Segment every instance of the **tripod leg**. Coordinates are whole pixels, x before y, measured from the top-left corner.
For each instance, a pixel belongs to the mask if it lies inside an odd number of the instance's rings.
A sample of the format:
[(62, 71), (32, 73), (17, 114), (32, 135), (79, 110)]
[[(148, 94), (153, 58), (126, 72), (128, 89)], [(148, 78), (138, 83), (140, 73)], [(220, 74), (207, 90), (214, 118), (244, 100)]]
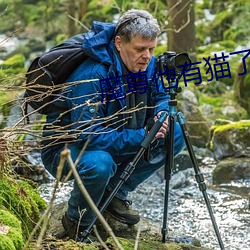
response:
[(197, 160), (194, 153), (190, 140), (188, 131), (187, 130), (183, 114), (180, 112), (178, 112), (177, 115), (178, 120), (184, 137), (189, 155), (194, 168), (196, 180), (199, 186), (199, 188), (202, 193), (208, 210), (213, 226), (215, 232), (220, 246), (221, 250), (224, 250), (225, 248), (223, 244), (219, 230), (213, 213), (212, 209), (206, 190), (206, 184), (205, 184), (203, 175), (200, 170), (198, 164)]
[(169, 189), (170, 180), (172, 175), (172, 171), (174, 163), (174, 124), (175, 120), (174, 116), (170, 114), (168, 120), (169, 118), (169, 129), (168, 134), (166, 140), (166, 147), (167, 151), (165, 165), (165, 188), (164, 207), (163, 221), (162, 232), (162, 242), (165, 243), (166, 241), (166, 237), (168, 230), (167, 226), (168, 212)]
[[(132, 162), (129, 163), (124, 170), (120, 177), (120, 179), (118, 183), (100, 209), (99, 209), (101, 213), (105, 210), (118, 191), (122, 185), (130, 176), (134, 170), (136, 165), (142, 156), (145, 151), (148, 147), (154, 138), (156, 134), (159, 130), (165, 120), (167, 116), (167, 112), (163, 112), (159, 118), (155, 123), (149, 133), (144, 139), (141, 144), (141, 147), (138, 152), (135, 156)], [(82, 234), (83, 241), (85, 240), (91, 231), (97, 219), (97, 216), (95, 216), (90, 224), (85, 230)]]

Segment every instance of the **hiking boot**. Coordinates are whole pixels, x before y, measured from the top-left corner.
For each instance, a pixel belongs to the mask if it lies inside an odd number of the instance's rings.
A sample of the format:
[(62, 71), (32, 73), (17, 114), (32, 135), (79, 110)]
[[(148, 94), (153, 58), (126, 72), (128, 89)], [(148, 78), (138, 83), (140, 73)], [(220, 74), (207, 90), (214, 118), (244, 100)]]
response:
[(66, 212), (62, 218), (62, 224), (66, 233), (65, 237), (66, 236), (70, 237), (69, 238), (74, 240), (80, 242), (90, 243), (98, 240), (96, 237), (91, 234), (85, 239), (82, 234), (86, 228), (86, 227), (81, 226), (70, 218), (68, 216)]
[(140, 217), (138, 213), (130, 208), (131, 204), (132, 206), (132, 201), (126, 200), (122, 200), (116, 197), (113, 198), (113, 199), (107, 207), (105, 211), (117, 220), (121, 222), (126, 224), (131, 225), (137, 224), (140, 220)]

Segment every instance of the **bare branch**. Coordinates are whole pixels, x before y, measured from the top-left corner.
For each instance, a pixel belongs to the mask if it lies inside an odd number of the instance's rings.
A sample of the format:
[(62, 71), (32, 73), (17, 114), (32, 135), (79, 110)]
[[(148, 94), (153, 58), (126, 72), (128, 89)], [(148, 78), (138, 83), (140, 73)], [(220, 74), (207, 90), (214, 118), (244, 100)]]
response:
[(70, 150), (68, 149), (66, 149), (61, 152), (61, 157), (67, 159), (68, 162), (71, 169), (73, 173), (74, 178), (77, 183), (80, 190), (84, 196), (84, 197), (93, 211), (94, 211), (98, 218), (100, 222), (101, 222), (105, 229), (113, 239), (118, 249), (123, 250), (123, 248), (120, 244), (113, 232), (111, 228), (102, 215), (96, 206), (89, 194), (80, 178), (79, 174), (78, 174), (72, 159), (71, 156)]
[(68, 15), (69, 18), (73, 20), (77, 23), (81, 25), (79, 26), (81, 26), (87, 31), (89, 31), (89, 28), (87, 27), (81, 22), (72, 16), (70, 15)]

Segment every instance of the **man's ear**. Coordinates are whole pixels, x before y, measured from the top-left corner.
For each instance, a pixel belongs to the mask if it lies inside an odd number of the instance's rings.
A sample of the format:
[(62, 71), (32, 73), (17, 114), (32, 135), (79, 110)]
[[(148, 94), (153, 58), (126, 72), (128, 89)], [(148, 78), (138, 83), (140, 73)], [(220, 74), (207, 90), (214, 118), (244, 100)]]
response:
[(122, 42), (120, 36), (116, 36), (115, 39), (115, 45), (117, 50), (120, 51), (121, 44)]

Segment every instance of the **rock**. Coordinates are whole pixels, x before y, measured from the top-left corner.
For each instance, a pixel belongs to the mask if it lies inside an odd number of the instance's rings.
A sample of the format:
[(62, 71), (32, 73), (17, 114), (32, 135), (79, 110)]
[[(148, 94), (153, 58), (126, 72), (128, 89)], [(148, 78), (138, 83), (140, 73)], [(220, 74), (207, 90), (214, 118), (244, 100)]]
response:
[(233, 122), (229, 120), (223, 119), (216, 119), (214, 123), (216, 125), (223, 125), (232, 124)]
[(235, 107), (233, 106), (224, 106), (226, 107), (222, 107), (221, 110), (222, 114), (225, 116), (232, 114), (238, 113), (237, 112), (237, 111)]
[[(134, 226), (129, 226), (125, 224), (119, 222), (113, 219), (112, 217), (105, 215), (105, 219), (109, 224), (121, 244), (125, 249), (130, 250), (134, 249), (135, 240), (139, 230), (140, 231), (139, 240), (139, 249), (172, 250), (177, 249), (184, 250), (210, 250), (207, 248), (201, 247), (199, 242), (196, 238), (177, 235), (175, 235), (171, 231), (168, 238), (167, 236), (166, 243), (161, 243), (161, 229), (153, 224), (149, 220), (141, 219), (140, 223)], [(65, 213), (67, 206), (66, 202), (55, 205), (52, 210), (51, 219), (47, 232), (47, 235), (43, 243), (45, 246), (47, 241), (54, 246), (59, 245), (63, 245), (68, 247), (59, 249), (74, 249), (73, 246), (77, 247), (81, 245), (85, 249), (103, 249), (100, 244), (94, 243), (87, 245), (83, 243), (78, 243), (64, 239), (58, 239), (55, 237), (59, 234), (62, 235), (63, 229), (61, 222), (61, 216)], [(106, 238), (106, 244), (111, 248), (109, 249), (114, 249), (114, 244), (112, 238)], [(69, 248), (69, 243), (72, 248)]]
[(230, 158), (230, 157), (223, 160), (218, 163), (213, 171), (213, 183), (216, 184), (227, 183), (233, 180), (246, 179), (250, 179), (250, 158), (243, 157), (241, 158)]
[(193, 169), (189, 168), (189, 169), (184, 170), (177, 173), (172, 176), (170, 183), (170, 188), (175, 189), (182, 188), (187, 186), (190, 185), (190, 176), (193, 176)]
[(213, 114), (214, 110), (214, 107), (213, 106), (209, 104), (204, 103), (198, 107), (200, 108), (200, 109), (204, 116), (206, 116), (206, 117), (212, 114)]
[(209, 129), (210, 125), (207, 120), (206, 120), (197, 106), (192, 103), (188, 101), (181, 101), (180, 104), (180, 112), (181, 110), (185, 118), (185, 120), (186, 126), (189, 133), (191, 143), (195, 146), (200, 147), (206, 148), (207, 142), (208, 144), (209, 134)]
[[(183, 151), (174, 158), (174, 165), (172, 171), (173, 174), (183, 170), (186, 170), (191, 168), (193, 172), (193, 170), (194, 168), (189, 154), (186, 148)], [(205, 160), (212, 157), (211, 153), (208, 149), (204, 148), (200, 148), (195, 146), (193, 146), (193, 150), (195, 155), (195, 157), (199, 165), (202, 164), (204, 164), (204, 160)], [(159, 178), (154, 181), (162, 183), (164, 181), (165, 177), (165, 167), (164, 167), (160, 169), (152, 176), (149, 178), (153, 178), (157, 177)]]
[(184, 89), (183, 93), (182, 91), (182, 99), (187, 101), (197, 106), (198, 104), (198, 100), (194, 93), (191, 91), (187, 89)]
[[(248, 115), (250, 115), (250, 101), (249, 103), (250, 88), (249, 79), (250, 75), (248, 71), (246, 74), (237, 75), (235, 79), (234, 86), (236, 90), (234, 93), (240, 105), (247, 110)], [(238, 74), (243, 73), (244, 71), (244, 67), (243, 63), (241, 63), (238, 70)], [(246, 68), (249, 68), (250, 66), (250, 59), (246, 60)]]
[(237, 156), (242, 155), (250, 157), (250, 120), (241, 120), (243, 121), (234, 122), (224, 125), (216, 125), (212, 127), (210, 135), (211, 137), (209, 146), (213, 153), (215, 159), (219, 160), (228, 157)]
[(42, 183), (46, 183), (52, 180), (52, 176), (50, 174), (44, 167), (41, 160), (41, 155), (40, 151), (32, 150), (34, 151), (30, 151), (28, 155), (22, 154), (24, 155), (20, 156), (21, 160), (18, 159), (17, 161), (13, 160), (11, 164), (14, 171), (21, 176), (27, 179), (29, 179), (40, 184)]
[[(179, 171), (182, 170), (189, 168), (193, 167), (192, 166), (192, 162), (191, 162), (189, 154), (187, 150), (183, 150), (181, 153), (174, 158), (174, 167), (173, 172)], [(163, 176), (164, 178), (164, 175)]]

